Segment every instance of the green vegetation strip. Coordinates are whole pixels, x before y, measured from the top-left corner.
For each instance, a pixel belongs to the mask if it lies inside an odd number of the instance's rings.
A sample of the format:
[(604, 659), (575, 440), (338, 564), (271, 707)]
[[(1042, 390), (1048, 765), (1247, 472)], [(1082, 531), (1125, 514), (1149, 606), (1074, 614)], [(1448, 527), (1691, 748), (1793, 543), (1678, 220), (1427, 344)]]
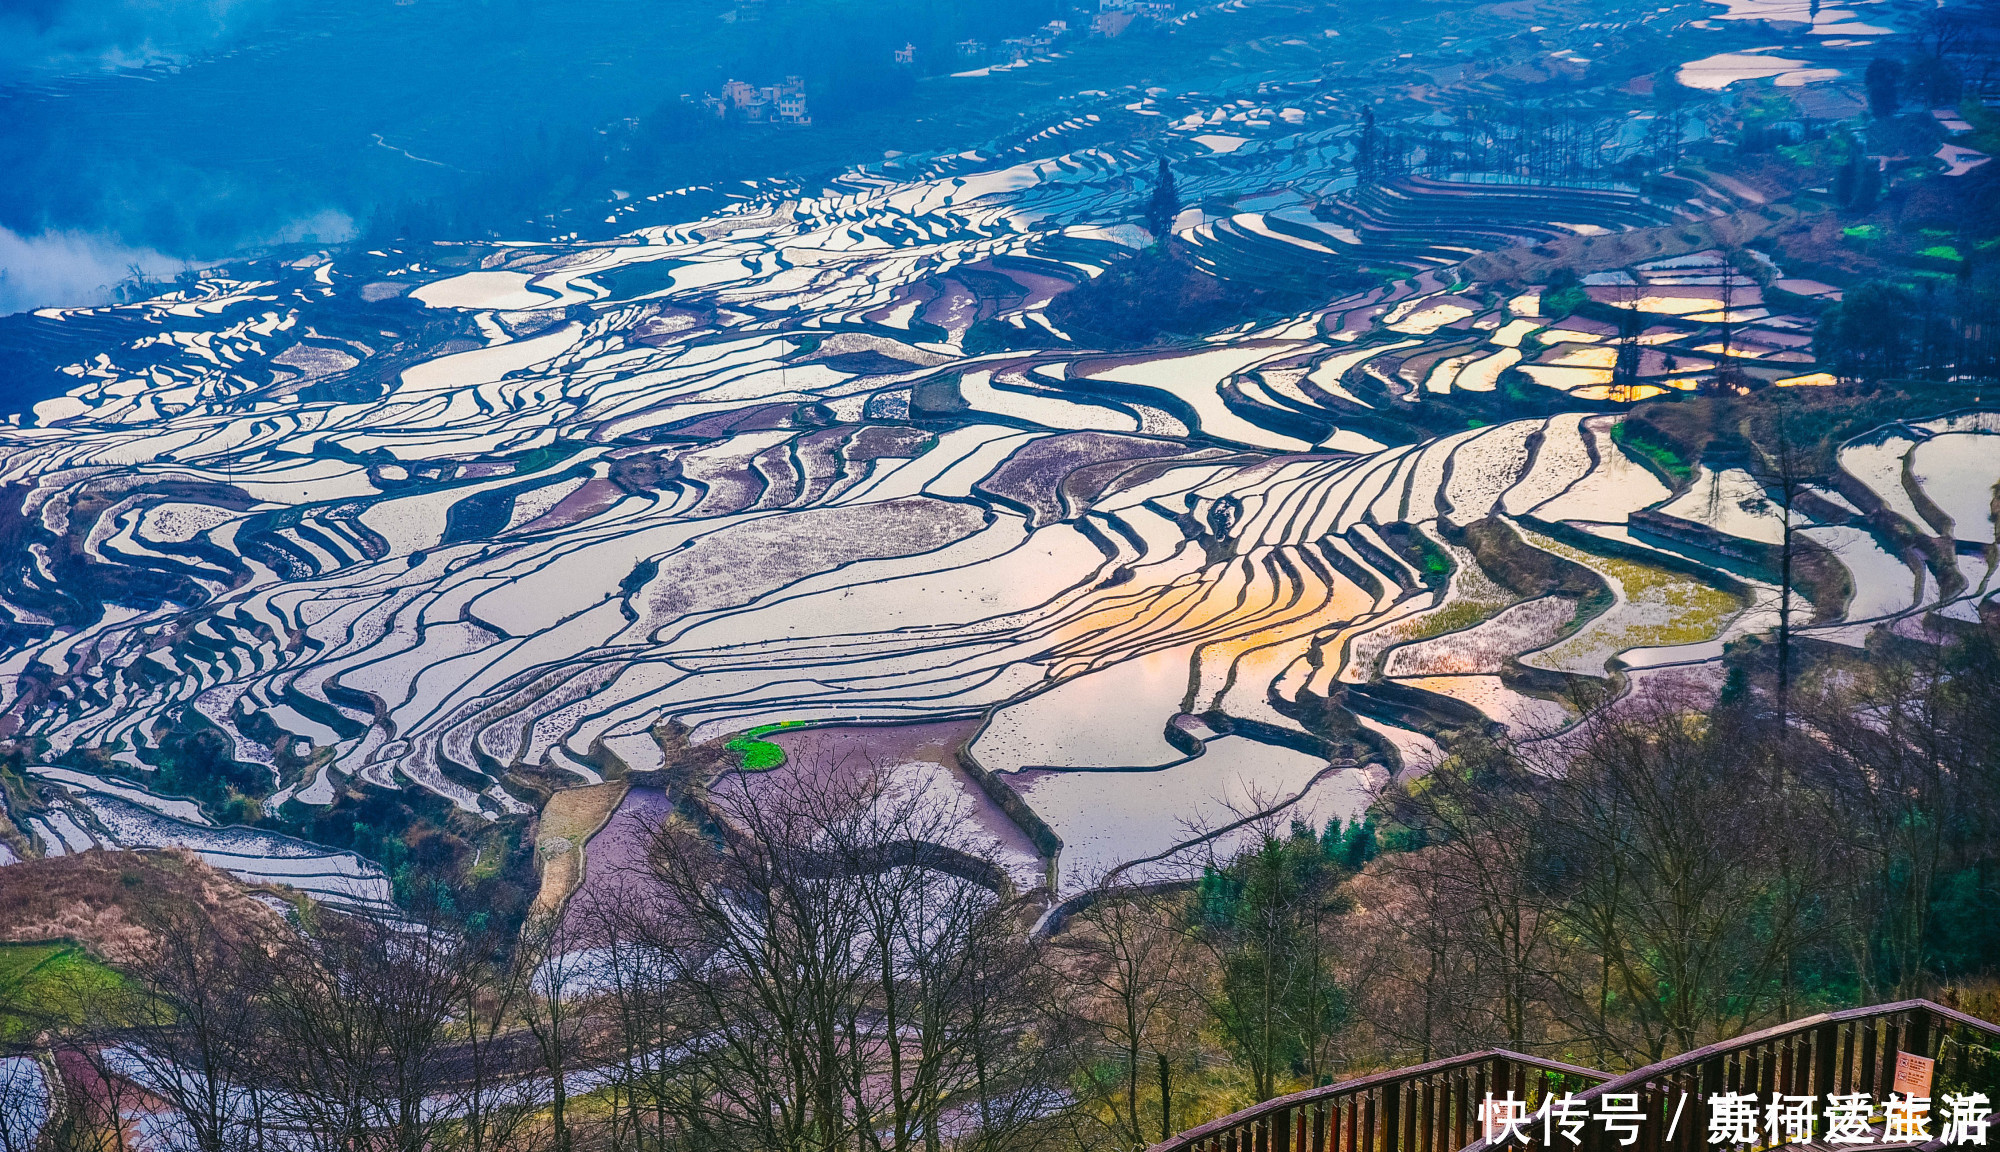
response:
[(723, 744), (726, 750), (738, 754), (741, 768), (750, 771), (765, 771), (782, 765), (786, 759), (784, 751), (778, 744), (758, 738), (773, 732), (805, 726), (806, 721), (786, 721), (778, 723), (757, 726)]
[(1650, 426), (1637, 424), (1628, 419), (1613, 425), (1612, 439), (1622, 449), (1645, 460), (1681, 483), (1687, 482), (1693, 475), (1693, 463), (1684, 457), (1676, 447), (1652, 431)]

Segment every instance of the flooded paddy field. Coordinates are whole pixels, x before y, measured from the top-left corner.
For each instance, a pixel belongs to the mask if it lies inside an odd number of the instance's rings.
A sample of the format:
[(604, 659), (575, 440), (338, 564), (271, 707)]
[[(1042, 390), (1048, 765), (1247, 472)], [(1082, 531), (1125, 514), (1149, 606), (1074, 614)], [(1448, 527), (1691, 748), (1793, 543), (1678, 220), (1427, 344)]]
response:
[[(1990, 591), (2000, 422), (1912, 411), (1842, 435), (1831, 472), (1786, 520), (1741, 459), (1684, 460), (1644, 437), (1633, 404), (1832, 385), (1812, 334), (1839, 287), (1747, 246), (1819, 209), (1693, 168), (1637, 179), (1453, 170), (1417, 149), (1473, 130), (1441, 107), (1393, 107), (1401, 166), (1361, 172), (1362, 150), (1391, 147), (1337, 85), (1327, 27), (1308, 40), (1249, 37), (1213, 87), (1080, 88), (1064, 113), (971, 147), (902, 154), (817, 176), (751, 181), (690, 221), (620, 217), (604, 237), (346, 247), (231, 265), (129, 305), (48, 309), (7, 322), (49, 369), (0, 433), (0, 735), (34, 751), (38, 798), (11, 816), (10, 855), (178, 844), (331, 900), (378, 907), (393, 897), (381, 862), (241, 825), (385, 791), (420, 793), (462, 822), (522, 826), (567, 788), (629, 789), (565, 840), (577, 900), (604, 900), (644, 861), (646, 830), (718, 772), (770, 796), (865, 775), (934, 806), (1018, 888), (1068, 896), (1109, 876), (1162, 878), (1232, 844), (1254, 818), (1353, 819), (1392, 772), (1427, 771), (1467, 732), (1540, 733), (1574, 719), (1563, 685), (1707, 677), (1731, 645), (1773, 627), (1772, 546), (1794, 527), (1828, 559), (1810, 630), (1828, 645), (1861, 646), (1872, 629), (1978, 618)], [(1853, 61), (1816, 26), (1767, 51), (1738, 20), (1790, 21), (1750, 1), (1621, 14), (1574, 47), (1709, 24), (1674, 64), (1692, 92), (1838, 85)], [(1231, 287), (1228, 321), (1122, 339), (1070, 297), (1153, 259)], [(1483, 8), (1467, 24), (1505, 66), (1473, 79), (1546, 94), (1553, 39)], [(194, 730), (233, 768), (236, 809), (150, 787)], [(1132, 209), (1165, 159), (1185, 209), (1156, 237)], [(1605, 138), (1606, 156), (1639, 156), (1642, 142)], [(1821, 13), (1845, 29), (1878, 5)], [(1440, 90), (1472, 81), (1428, 60)]]

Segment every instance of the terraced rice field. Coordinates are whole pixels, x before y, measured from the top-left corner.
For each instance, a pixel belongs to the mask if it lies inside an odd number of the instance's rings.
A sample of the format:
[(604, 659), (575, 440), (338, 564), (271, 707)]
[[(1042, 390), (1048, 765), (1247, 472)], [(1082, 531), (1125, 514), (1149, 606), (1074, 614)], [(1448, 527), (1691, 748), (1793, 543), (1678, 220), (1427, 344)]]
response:
[[(1467, 254), (1683, 222), (1689, 210), (1628, 191), (1404, 178), (1357, 190), (1320, 96), (1286, 94), (1292, 111), (1221, 132), (1191, 97), (1147, 97), (1191, 203), (1230, 202), (1229, 215), (1194, 212), (1176, 237), (1196, 266), (1254, 283), (1374, 269), (1359, 291), (1212, 335), (1137, 349), (1081, 345), (1049, 324), (1047, 301), (1154, 239), (1123, 214), (1154, 153), (1121, 146), (909, 157), (838, 176), (821, 189), (757, 185), (719, 213), (602, 242), (448, 246), (263, 262), (136, 304), (39, 316), (75, 343), (66, 390), (0, 430), (5, 542), (0, 582), (0, 733), (38, 742), (47, 803), (17, 817), (40, 853), (183, 844), (239, 873), (359, 907), (386, 907), (391, 885), (373, 861), (251, 829), (144, 786), (173, 734), (209, 726), (259, 781), (265, 809), (325, 804), (346, 789), (420, 788), (489, 820), (529, 814), (524, 769), (588, 788), (678, 756), (653, 735), (670, 722), (697, 747), (784, 722), (774, 783), (860, 757), (953, 806), (1020, 885), (1074, 889), (1121, 870), (1156, 875), (1219, 848), (1209, 835), (1256, 810), (1351, 815), (1387, 762), (1420, 771), (1464, 723), (1535, 729), (1567, 721), (1561, 706), (1502, 681), (1517, 666), (1605, 679), (1624, 664), (1713, 661), (1724, 638), (1767, 626), (1763, 586), (1710, 569), (1714, 549), (1627, 528), (1648, 510), (1706, 540), (1768, 546), (1774, 524), (1745, 472), (1706, 473), (1677, 495), (1612, 438), (1613, 325), (1543, 317), (1536, 296), (1463, 276)], [(1855, 577), (1846, 626), (1974, 610), (1987, 581), (1994, 423), (1897, 426), (1844, 447), (1841, 516), (1804, 524)], [(1675, 388), (1724, 318), (1713, 253), (1668, 251), (1588, 290), (1647, 313), (1640, 381)], [(1614, 602), (1579, 623), (1577, 599), (1504, 584), (1458, 535), (1483, 524), (1599, 575)], [(1925, 535), (1955, 534), (1967, 592), (1941, 606), (1939, 574), (1902, 565), (1863, 516), (1880, 510)], [(1744, 289), (1727, 303), (1736, 338), (1778, 340), (1801, 326)], [(627, 858), (660, 793), (637, 788), (591, 844)], [(1488, 405), (1481, 420), (1425, 424), (1411, 415), (1443, 402)], [(1571, 411), (1524, 420), (1511, 397), (1544, 391)], [(1407, 704), (1369, 711), (1349, 689), (1387, 681)], [(1360, 735), (1334, 737), (1319, 716), (1354, 698)]]
[(1565, 640), (1522, 657), (1522, 662), (1534, 667), (1587, 676), (1603, 676), (1607, 658), (1638, 648), (1659, 648), (1695, 644), (1714, 639), (1745, 606), (1728, 592), (1666, 568), (1645, 564), (1621, 557), (1594, 554), (1531, 531), (1522, 534), (1531, 545), (1588, 568), (1602, 578), (1612, 591), (1613, 604)]
[(1554, 732), (1575, 718), (1573, 712), (1558, 701), (1525, 693), (1510, 687), (1498, 675), (1434, 675), (1397, 680), (1398, 684), (1450, 698), (1469, 705), (1497, 721), (1516, 736), (1530, 738)]
[(184, 800), (162, 797), (123, 782), (59, 768), (30, 768), (33, 777), (56, 784), (52, 803), (39, 814), (24, 819), (45, 855), (55, 856), (101, 848), (184, 848), (209, 864), (250, 883), (286, 886), (335, 907), (383, 912), (393, 908), (391, 882), (379, 865), (352, 852), (335, 851), (281, 834), (236, 827), (216, 827)]
[(1202, 755), (1175, 767), (1149, 772), (1033, 772), (1009, 783), (1064, 840), (1058, 885), (1061, 891), (1081, 891), (1125, 867), (1126, 879), (1143, 880), (1184, 877), (1212, 852), (1227, 859), (1231, 832), (1261, 814), (1303, 806), (1313, 824), (1323, 824), (1328, 817), (1352, 818), (1365, 808), (1369, 798), (1356, 768), (1330, 768), (1324, 759), (1235, 737), (1209, 739)]
[(1952, 521), (1954, 538), (1974, 544), (1991, 544), (1995, 540), (1993, 509), (1994, 488), (2000, 481), (2000, 458), (1995, 457), (1989, 436), (1975, 432), (1950, 432), (1932, 436), (1911, 453), (1908, 469), (1932, 501)]
[(1577, 603), (1563, 597), (1546, 596), (1518, 603), (1469, 628), (1402, 645), (1392, 650), (1382, 671), (1390, 678), (1451, 675), (1496, 674), (1502, 671), (1508, 659), (1553, 643), (1577, 612)]

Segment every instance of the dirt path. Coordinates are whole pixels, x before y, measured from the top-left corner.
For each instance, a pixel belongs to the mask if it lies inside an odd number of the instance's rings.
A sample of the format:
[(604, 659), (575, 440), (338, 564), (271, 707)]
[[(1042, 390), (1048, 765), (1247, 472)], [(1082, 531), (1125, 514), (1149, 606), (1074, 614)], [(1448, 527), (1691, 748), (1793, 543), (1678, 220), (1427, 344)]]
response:
[(629, 786), (621, 781), (563, 790), (551, 797), (542, 811), (537, 829), (536, 852), (542, 863), (541, 886), (530, 910), (533, 915), (560, 909), (585, 880), (585, 845), (607, 822), (625, 796)]

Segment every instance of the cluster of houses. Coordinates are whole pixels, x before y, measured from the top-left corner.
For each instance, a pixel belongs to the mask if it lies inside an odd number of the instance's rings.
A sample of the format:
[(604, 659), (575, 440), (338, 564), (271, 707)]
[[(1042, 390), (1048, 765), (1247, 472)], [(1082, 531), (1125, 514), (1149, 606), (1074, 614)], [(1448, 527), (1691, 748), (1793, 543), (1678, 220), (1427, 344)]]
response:
[(809, 127), (812, 122), (807, 103), (804, 79), (796, 75), (789, 75), (778, 85), (759, 86), (733, 79), (726, 82), (719, 94), (704, 94), (700, 101), (702, 108), (719, 119), (792, 127)]
[(1165, 22), (1172, 19), (1176, 10), (1173, 0), (1099, 0), (1099, 10), (1092, 20), (1091, 34), (1114, 38), (1137, 21)]
[[(980, 39), (963, 39), (954, 45), (960, 63), (976, 67), (984, 64), (1017, 64), (1050, 51), (1059, 41), (1076, 34), (1115, 37), (1136, 22), (1167, 22), (1176, 12), (1175, 0), (1097, 0), (1097, 12), (1072, 12), (1071, 16), (1088, 16), (1088, 28), (1065, 19), (1054, 19), (1022, 36), (1007, 38), (992, 46)], [(695, 102), (719, 120), (793, 127), (811, 126), (803, 78), (792, 74), (779, 84), (760, 86), (730, 78), (718, 93), (706, 93)], [(726, 18), (747, 22), (761, 21), (766, 0), (735, 0), (733, 12)], [(901, 67), (915, 67), (919, 49), (911, 42), (893, 50), (894, 63)]]
[[(959, 62), (974, 65), (989, 63), (1019, 63), (1049, 50), (1059, 41), (1075, 33), (1109, 37), (1116, 37), (1137, 21), (1163, 22), (1171, 19), (1176, 11), (1174, 0), (1098, 0), (1097, 11), (1079, 13), (1090, 18), (1087, 29), (1080, 24), (1074, 27), (1069, 20), (1055, 19), (1024, 36), (1008, 38), (991, 47), (983, 40), (973, 39), (958, 41), (955, 47)], [(898, 63), (912, 63), (914, 49), (906, 47), (896, 53)]]
[(1058, 41), (1069, 35), (1071, 30), (1067, 20), (1055, 19), (1024, 36), (1007, 38), (991, 49), (985, 41), (970, 38), (956, 43), (956, 52), (961, 62), (975, 64), (991, 62), (1000, 63), (1019, 63), (1033, 56), (1045, 53)]

